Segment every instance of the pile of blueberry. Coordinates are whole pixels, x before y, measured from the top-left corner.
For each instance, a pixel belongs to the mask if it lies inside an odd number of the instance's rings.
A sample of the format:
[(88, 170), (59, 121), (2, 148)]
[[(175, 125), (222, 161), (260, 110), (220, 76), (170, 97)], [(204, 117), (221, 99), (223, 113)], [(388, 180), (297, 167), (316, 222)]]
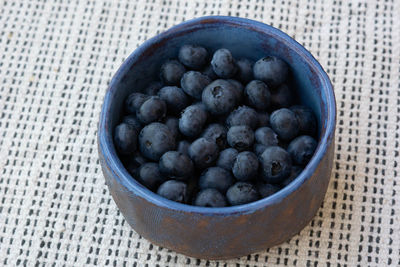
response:
[(286, 62), (276, 57), (267, 56), (254, 62), (244, 58), (236, 60), (229, 50), (223, 48), (214, 52), (210, 63), (208, 51), (204, 47), (193, 45), (185, 45), (179, 49), (178, 59), (169, 60), (163, 63), (160, 70), (160, 81), (153, 82), (140, 93), (136, 91), (127, 97), (124, 107), (125, 114), (120, 124), (116, 126), (114, 134), (114, 144), (126, 168), (138, 181), (149, 189), (170, 200), (193, 205), (209, 207), (218, 207), (238, 205), (255, 201), (273, 194), (294, 180), (311, 158), (317, 146), (317, 125), (315, 116), (309, 108), (295, 104), (296, 97), (290, 84), (290, 69)]

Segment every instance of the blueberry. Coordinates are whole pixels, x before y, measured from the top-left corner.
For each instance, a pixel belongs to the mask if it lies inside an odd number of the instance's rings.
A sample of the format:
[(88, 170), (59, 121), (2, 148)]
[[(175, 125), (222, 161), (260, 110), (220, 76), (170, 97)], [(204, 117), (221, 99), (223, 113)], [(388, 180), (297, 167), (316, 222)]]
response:
[(162, 155), (159, 162), (159, 166), (161, 173), (167, 176), (167, 177), (179, 180), (187, 180), (194, 170), (194, 165), (190, 158), (185, 154), (181, 153), (177, 151), (168, 151)]
[(122, 122), (127, 124), (131, 126), (139, 133), (142, 127), (142, 126), (140, 122), (136, 117), (135, 115), (128, 115), (123, 117)]
[(123, 162), (124, 165), (126, 169), (132, 176), (136, 178), (139, 174), (138, 173), (139, 167), (147, 162), (147, 160), (138, 152), (136, 152), (132, 155), (130, 155), (126, 157), (122, 158)]
[(208, 53), (206, 49), (204, 47), (192, 45), (185, 45), (180, 48), (178, 56), (180, 62), (187, 67), (192, 69), (196, 69), (196, 70), (200, 69), (207, 63)]
[(161, 88), (157, 95), (163, 100), (164, 100), (167, 106), (168, 112), (172, 114), (178, 114), (185, 108), (189, 105), (190, 101), (189, 97), (187, 96), (181, 88), (174, 86), (168, 86)]
[(280, 147), (276, 146), (271, 146), (266, 149), (261, 155), (259, 159), (261, 164), (262, 177), (265, 182), (270, 183), (276, 184), (281, 182), (289, 176), (291, 171), (292, 163), (290, 156), (285, 150)]
[(169, 128), (175, 140), (177, 140), (180, 134), (179, 129), (179, 119), (175, 117), (167, 117), (165, 120), (164, 124)]
[(227, 203), (225, 197), (220, 192), (215, 189), (210, 188), (200, 191), (197, 195), (194, 203), (196, 206), (209, 207), (223, 207), (227, 206)]
[(234, 163), (232, 170), (233, 174), (237, 180), (242, 181), (247, 181), (252, 180), (257, 176), (259, 164), (257, 156), (254, 153), (247, 151), (238, 154)]
[(187, 192), (187, 185), (183, 182), (178, 181), (174, 180), (169, 180), (160, 185), (160, 186), (157, 191), (157, 193), (161, 196), (170, 200), (182, 203), (186, 202), (188, 197)]
[(200, 138), (196, 140), (190, 145), (188, 152), (189, 152), (189, 156), (192, 160), (197, 168), (202, 169), (212, 166), (218, 157), (219, 155), (218, 147), (215, 143), (204, 138)]
[(203, 137), (216, 143), (218, 146), (220, 150), (226, 148), (227, 144), (227, 131), (226, 127), (220, 124), (213, 123), (215, 124), (210, 124), (204, 131), (202, 135), (202, 137)]
[(212, 66), (210, 65), (212, 64), (209, 65), (205, 68), (203, 69), (202, 74), (203, 74), (209, 77), (212, 81), (218, 79), (218, 77), (215, 73)]
[(181, 80), (181, 86), (185, 93), (189, 95), (198, 100), (201, 100), (202, 94), (203, 89), (209, 84), (211, 83), (211, 79), (206, 75), (196, 71), (187, 71), (183, 76)]
[(228, 144), (232, 147), (239, 151), (242, 151), (247, 150), (253, 145), (254, 141), (254, 133), (251, 128), (245, 125), (241, 125), (239, 126), (234, 126), (230, 128), (229, 129), (227, 135)]
[(185, 72), (185, 68), (179, 61), (175, 60), (169, 60), (162, 65), (160, 70), (161, 72), (161, 78), (164, 82), (165, 84), (170, 85), (177, 85), (179, 84), (182, 77)]
[(195, 105), (188, 106), (183, 112), (179, 120), (179, 129), (182, 134), (189, 137), (195, 137), (199, 135), (202, 131), (204, 126), (207, 119), (207, 113), (204, 109), (203, 105), (201, 104), (193, 104)]
[(295, 105), (297, 106), (293, 106), (289, 109), (294, 112), (299, 123), (301, 133), (307, 135), (314, 136), (316, 132), (317, 127), (317, 123), (316, 118), (312, 110), (307, 107), (299, 105)]
[(158, 92), (163, 86), (162, 82), (158, 81), (153, 81), (155, 82), (151, 82), (144, 90), (145, 94), (152, 96), (150, 95), (157, 95)]
[(178, 143), (177, 150), (178, 152), (188, 155), (188, 151), (190, 144), (187, 140), (182, 140)]
[(144, 94), (135, 92), (135, 93), (130, 94), (127, 98), (125, 102), (125, 109), (126, 113), (131, 114), (136, 114), (136, 113), (144, 102), (148, 99), (149, 99), (149, 96)]
[(253, 202), (259, 199), (259, 195), (256, 189), (252, 184), (245, 182), (237, 182), (237, 183), (230, 187), (227, 192), (226, 196), (228, 201), (232, 206), (245, 204), (248, 203)]
[(269, 108), (271, 95), (268, 86), (263, 82), (258, 80), (254, 80), (249, 83), (246, 86), (244, 90), (244, 94), (245, 102), (250, 106), (258, 110), (265, 110)]
[(286, 187), (288, 185), (298, 177), (301, 172), (302, 172), (303, 168), (299, 166), (293, 165), (292, 167), (290, 176), (286, 179), (280, 184), (282, 188)]
[(299, 123), (296, 117), (295, 113), (288, 109), (284, 108), (283, 108), (273, 112), (270, 117), (270, 121), (271, 127), (278, 136), (285, 141), (288, 141), (292, 139), (298, 135), (299, 131)]
[(260, 80), (266, 83), (270, 87), (274, 88), (278, 86), (287, 80), (289, 72), (289, 67), (286, 62), (276, 57), (272, 56), (268, 56), (259, 60), (254, 64), (253, 68), (253, 72), (255, 79)]
[(277, 135), (271, 128), (267, 127), (260, 127), (262, 128), (258, 128), (255, 132), (255, 139), (257, 143), (267, 146), (277, 146), (278, 144), (278, 137)]
[(242, 100), (243, 93), (244, 89), (244, 87), (239, 81), (232, 79), (228, 79), (227, 81), (231, 83), (233, 85), (232, 89), (234, 89), (233, 91), (236, 97), (236, 103), (240, 103)]
[(270, 117), (268, 113), (266, 112), (259, 112), (258, 115), (259, 122), (258, 127), (261, 127), (270, 126)]
[(138, 178), (137, 176), (139, 182), (151, 190), (155, 190), (161, 183), (165, 181), (165, 177), (160, 173), (159, 167), (157, 163), (149, 162), (144, 164), (139, 168)]
[(208, 111), (214, 114), (219, 115), (223, 115), (228, 113), (232, 111), (236, 104), (236, 95), (234, 91), (234, 87), (229, 81), (219, 79), (214, 81), (205, 88), (202, 93), (202, 101), (206, 107)]
[(281, 189), (277, 186), (270, 184), (262, 182), (260, 182), (256, 184), (258, 191), (261, 197), (261, 198), (265, 198), (271, 195), (272, 195), (280, 190)]
[(199, 179), (199, 185), (200, 189), (202, 189), (213, 188), (218, 190), (223, 193), (225, 193), (230, 186), (234, 184), (234, 179), (229, 171), (226, 170), (220, 167), (211, 167), (207, 169), (201, 174), (201, 175)]
[(295, 97), (291, 90), (290, 89), (286, 84), (282, 84), (277, 88), (273, 91), (271, 91), (271, 110), (273, 110), (283, 108), (287, 108), (292, 104)]
[(257, 128), (259, 124), (259, 118), (257, 112), (253, 109), (249, 107), (245, 106), (241, 106), (231, 112), (226, 121), (226, 123), (229, 127), (242, 125), (246, 125), (253, 129)]
[(219, 157), (216, 164), (218, 166), (225, 169), (226, 170), (231, 171), (234, 163), (238, 154), (238, 152), (236, 149), (232, 148), (228, 148), (220, 152)]
[(313, 138), (309, 136), (304, 135), (296, 138), (289, 144), (288, 149), (287, 149), (292, 158), (293, 162), (298, 165), (305, 166), (309, 161), (313, 155), (317, 146), (317, 141)]
[(133, 154), (137, 149), (137, 141), (138, 133), (135, 129), (135, 128), (130, 125), (126, 123), (121, 123), (115, 128), (114, 135), (114, 144), (117, 150), (120, 154), (125, 155)]
[(259, 156), (264, 152), (267, 147), (268, 146), (264, 146), (266, 145), (256, 143), (253, 148), (254, 153), (258, 156)]
[(237, 67), (234, 59), (231, 53), (228, 49), (222, 48), (223, 49), (218, 49), (214, 54), (211, 61), (211, 64), (215, 73), (220, 77), (223, 78), (232, 78), (235, 74), (237, 71)]
[(137, 118), (144, 124), (149, 124), (149, 123), (158, 121), (162, 120), (165, 116), (167, 111), (167, 107), (165, 101), (156, 96), (152, 96), (142, 104), (136, 114)]
[(164, 124), (159, 123), (155, 122), (148, 125), (144, 127), (141, 131), (139, 135), (139, 147), (142, 155), (151, 160), (157, 161), (166, 151), (174, 150), (176, 146), (176, 142), (171, 132), (168, 127)]
[(243, 58), (241, 59), (239, 59), (236, 63), (238, 69), (237, 76), (240, 81), (246, 84), (252, 80), (253, 78), (253, 62), (247, 59)]

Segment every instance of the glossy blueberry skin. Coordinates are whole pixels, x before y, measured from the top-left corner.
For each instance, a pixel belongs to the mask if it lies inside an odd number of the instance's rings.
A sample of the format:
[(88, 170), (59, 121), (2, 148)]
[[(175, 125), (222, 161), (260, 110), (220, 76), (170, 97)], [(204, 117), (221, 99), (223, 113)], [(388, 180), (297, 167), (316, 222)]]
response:
[(222, 150), (226, 148), (227, 146), (227, 130), (225, 126), (221, 124), (213, 123), (215, 124), (210, 124), (204, 131), (202, 135), (202, 137), (203, 137), (214, 142), (218, 145), (219, 149)]
[(259, 156), (264, 152), (267, 147), (268, 146), (262, 145), (264, 144), (255, 143), (253, 149), (254, 153), (258, 156)]
[(281, 188), (283, 188), (290, 184), (290, 183), (296, 179), (303, 170), (303, 167), (294, 165), (292, 167), (290, 176), (284, 180), (284, 181), (280, 183)]
[(280, 190), (280, 189), (278, 186), (262, 182), (258, 182), (256, 185), (258, 191), (261, 197), (261, 198), (265, 198), (269, 196), (274, 194)]
[(135, 92), (135, 93), (130, 94), (127, 98), (124, 104), (125, 112), (129, 114), (136, 114), (136, 113), (144, 102), (149, 98), (149, 96), (144, 94)]
[(226, 170), (231, 171), (233, 167), (233, 165), (239, 152), (236, 149), (232, 148), (228, 148), (226, 149), (221, 151), (217, 160), (216, 164), (217, 166), (225, 169)]
[(167, 108), (165, 101), (156, 96), (152, 96), (142, 104), (136, 114), (136, 115), (140, 122), (144, 124), (148, 124), (152, 122), (160, 121), (166, 116)]
[(175, 117), (167, 117), (165, 120), (164, 124), (168, 127), (173, 136), (173, 138), (177, 141), (180, 135), (179, 126), (179, 119)]
[(255, 132), (255, 141), (260, 144), (267, 146), (277, 146), (279, 141), (278, 142), (278, 137), (277, 135), (271, 128), (267, 127), (260, 127), (262, 128), (258, 128)]
[(184, 65), (190, 69), (198, 70), (202, 68), (207, 62), (208, 57), (208, 53), (206, 49), (203, 47), (195, 45), (183, 45), (179, 50), (178, 57), (180, 62)]
[(304, 135), (298, 137), (291, 141), (289, 145), (287, 150), (288, 152), (291, 156), (292, 160), (296, 165), (305, 166), (310, 160), (314, 153), (317, 146), (317, 141), (313, 138), (309, 136)]
[(177, 147), (177, 151), (182, 153), (188, 155), (188, 151), (190, 144), (187, 140), (182, 140), (180, 141), (179, 142)]
[(284, 108), (283, 108), (273, 112), (270, 117), (270, 121), (271, 127), (274, 131), (279, 137), (280, 138), (285, 141), (289, 141), (296, 137), (299, 133), (299, 124), (294, 112), (288, 109)]
[(144, 92), (145, 94), (150, 96), (154, 95), (158, 95), (157, 94), (162, 87), (163, 87), (163, 83), (160, 81), (153, 81), (145, 88)]
[(186, 180), (193, 174), (194, 168), (193, 162), (191, 160), (187, 155), (177, 151), (168, 151), (161, 156), (159, 163), (159, 168), (162, 174), (170, 178), (181, 180)]
[(225, 79), (232, 78), (235, 74), (237, 71), (237, 67), (234, 59), (231, 53), (228, 49), (223, 48), (216, 50), (213, 56), (211, 62), (211, 64), (215, 73), (220, 77)]
[(315, 116), (311, 109), (305, 106), (300, 105), (297, 105), (290, 107), (290, 110), (294, 112), (299, 123), (300, 129), (300, 133), (306, 135), (314, 136), (316, 133), (317, 125), (317, 121)]
[(227, 114), (235, 108), (236, 104), (236, 95), (234, 91), (234, 86), (229, 82), (225, 80), (219, 79), (209, 84), (202, 92), (202, 101), (209, 112), (216, 115), (222, 115)]
[(187, 186), (184, 182), (173, 180), (169, 180), (160, 185), (160, 186), (157, 191), (157, 194), (167, 199), (177, 202), (184, 203), (187, 201), (188, 197), (187, 190)]
[(189, 152), (189, 157), (191, 158), (195, 165), (198, 169), (203, 169), (212, 166), (218, 157), (219, 156), (219, 152), (218, 147), (215, 143), (204, 138), (200, 138), (196, 140), (189, 146), (188, 154)]
[(276, 184), (281, 183), (284, 179), (288, 178), (291, 172), (292, 162), (289, 154), (285, 150), (280, 147), (276, 146), (271, 146), (264, 151), (259, 158), (261, 166), (262, 177), (265, 182), (270, 183)]
[(234, 89), (233, 91), (236, 97), (236, 103), (238, 104), (242, 102), (243, 96), (244, 87), (239, 81), (232, 79), (227, 79), (227, 81), (231, 83), (233, 85), (232, 89)]
[(178, 114), (185, 108), (189, 105), (190, 101), (189, 97), (187, 96), (181, 88), (174, 86), (168, 86), (161, 88), (157, 95), (163, 100), (164, 100), (167, 106), (168, 112), (171, 114)]
[(181, 86), (185, 93), (198, 100), (201, 100), (203, 90), (206, 86), (212, 82), (212, 80), (206, 75), (196, 71), (187, 71), (183, 76), (181, 80)]
[(123, 155), (128, 155), (132, 154), (136, 151), (137, 147), (137, 143), (138, 133), (136, 129), (130, 125), (126, 123), (121, 123), (115, 128), (114, 135), (114, 145), (115, 145), (118, 152)]
[(170, 60), (168, 61), (167, 61), (161, 66), (160, 71), (160, 77), (165, 84), (170, 85), (179, 85), (180, 81), (186, 70), (185, 68), (179, 61), (175, 60)]
[(257, 80), (253, 80), (247, 84), (244, 90), (244, 93), (245, 103), (251, 107), (252, 107), (258, 110), (264, 111), (268, 109), (270, 105), (271, 94), (268, 87), (264, 82)]
[(198, 206), (207, 207), (223, 207), (227, 206), (227, 202), (224, 196), (217, 190), (212, 188), (208, 188), (203, 190), (198, 193), (194, 202), (194, 205)]
[(249, 181), (255, 179), (257, 176), (259, 165), (258, 159), (256, 155), (252, 152), (248, 151), (245, 151), (238, 154), (234, 163), (232, 170), (232, 172), (236, 179), (240, 181)]
[(259, 118), (257, 112), (253, 109), (247, 106), (241, 106), (231, 112), (227, 118), (226, 123), (228, 127), (243, 125), (247, 125), (248, 126), (252, 129), (256, 129), (258, 127), (259, 123)]
[(201, 175), (198, 182), (199, 184), (199, 188), (202, 189), (212, 188), (216, 189), (222, 193), (225, 193), (228, 189), (229, 187), (233, 185), (234, 181), (234, 179), (229, 171), (223, 168), (219, 167), (211, 167), (207, 169), (201, 174)]
[(189, 106), (183, 111), (179, 120), (179, 129), (182, 134), (188, 137), (192, 138), (197, 136), (201, 133), (206, 122), (208, 116), (207, 113), (204, 108), (201, 104), (195, 104), (190, 106)]
[(258, 112), (258, 120), (259, 122), (258, 127), (269, 127), (270, 125), (270, 117), (268, 113), (266, 112)]
[(267, 56), (261, 59), (260, 59), (254, 64), (253, 68), (253, 72), (255, 79), (260, 80), (264, 82), (273, 89), (278, 86), (287, 80), (289, 72), (289, 67), (286, 62), (279, 58), (272, 56)]
[(149, 159), (154, 161), (158, 161), (161, 156), (167, 151), (174, 150), (176, 146), (176, 142), (174, 137), (168, 127), (164, 124), (154, 122), (144, 127), (141, 131), (139, 135), (139, 147), (141, 152), (143, 156)]
[(125, 123), (131, 126), (139, 133), (142, 128), (142, 126), (140, 122), (135, 115), (126, 115), (128, 116), (124, 116), (122, 120), (122, 123)]
[(274, 110), (282, 108), (286, 108), (290, 107), (296, 98), (295, 94), (292, 92), (287, 84), (283, 84), (279, 86), (275, 89), (276, 90), (271, 91), (271, 107), (270, 105), (271, 110)]
[(164, 176), (160, 173), (159, 167), (157, 163), (149, 162), (147, 162), (140, 166), (137, 178), (139, 182), (151, 190), (156, 190), (160, 184), (164, 182), (166, 180)]
[(253, 64), (255, 63), (246, 58), (243, 58), (238, 60), (237, 59), (236, 63), (238, 70), (236, 76), (242, 83), (246, 84), (252, 80), (253, 80), (254, 76), (253, 75)]
[(203, 74), (209, 77), (212, 81), (217, 79), (219, 78), (215, 73), (212, 66), (210, 65), (212, 64), (209, 65), (202, 70), (202, 74)]
[(240, 205), (252, 202), (257, 200), (260, 198), (259, 194), (256, 189), (251, 183), (243, 182), (238, 182), (229, 188), (226, 194), (227, 199), (230, 205), (234, 206), (236, 205)]
[(245, 125), (241, 125), (239, 126), (234, 126), (230, 128), (229, 129), (227, 135), (228, 144), (232, 147), (239, 151), (239, 152), (242, 151), (250, 149), (254, 142), (254, 133), (251, 128)]

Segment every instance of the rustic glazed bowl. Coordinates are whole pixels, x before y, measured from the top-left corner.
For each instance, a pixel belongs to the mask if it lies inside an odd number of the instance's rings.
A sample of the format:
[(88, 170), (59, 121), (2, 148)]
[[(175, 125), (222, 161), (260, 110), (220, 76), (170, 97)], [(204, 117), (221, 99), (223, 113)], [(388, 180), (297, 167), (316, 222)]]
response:
[[(135, 231), (153, 243), (193, 257), (212, 259), (224, 259), (242, 256), (268, 248), (286, 241), (306, 226), (313, 217), (324, 199), (330, 177), (333, 159), (335, 122), (336, 113), (334, 93), (328, 76), (313, 56), (301, 45), (284, 33), (263, 23), (241, 18), (216, 16), (199, 18), (182, 23), (147, 41), (133, 52), (124, 62), (112, 79), (106, 94), (101, 113), (98, 131), (98, 144), (100, 160), (105, 179), (114, 200), (127, 221)], [(126, 170), (119, 159), (113, 144), (113, 129), (120, 120), (124, 99), (137, 88), (142, 88), (157, 76), (160, 65), (164, 60), (176, 57), (179, 47), (187, 43), (203, 45), (212, 51), (222, 47), (230, 49), (236, 58), (245, 57), (255, 60), (267, 55), (276, 55), (290, 64), (301, 102), (312, 108), (318, 118), (319, 144), (311, 161), (297, 178), (285, 188), (273, 195), (255, 202), (238, 206), (219, 208), (198, 207), (182, 204), (165, 199), (150, 191), (136, 181)]]

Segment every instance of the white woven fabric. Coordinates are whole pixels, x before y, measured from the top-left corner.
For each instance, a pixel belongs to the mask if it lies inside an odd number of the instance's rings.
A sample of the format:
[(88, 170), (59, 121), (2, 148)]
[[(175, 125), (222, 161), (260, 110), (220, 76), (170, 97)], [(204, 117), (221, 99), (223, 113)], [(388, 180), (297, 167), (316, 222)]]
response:
[[(45, 1), (0, 1), (0, 265), (98, 266), (173, 266), (182, 265), (205, 266), (357, 266), (400, 266), (400, 182), (399, 178), (400, 86), (400, 0), (375, 1), (258, 0), (204, 1), (149, 0), (143, 1), (67, 0)], [(153, 245), (136, 234), (125, 221), (113, 201), (104, 182), (98, 160), (96, 142), (96, 129), (103, 97), (110, 79), (124, 59), (139, 45), (149, 38), (182, 21), (196, 17), (216, 14), (246, 17), (270, 24), (283, 30), (305, 46), (318, 59), (330, 76), (335, 89), (338, 112), (335, 161), (330, 184), (324, 203), (314, 219), (301, 233), (282, 245), (243, 258), (220, 262), (193, 259)]]

